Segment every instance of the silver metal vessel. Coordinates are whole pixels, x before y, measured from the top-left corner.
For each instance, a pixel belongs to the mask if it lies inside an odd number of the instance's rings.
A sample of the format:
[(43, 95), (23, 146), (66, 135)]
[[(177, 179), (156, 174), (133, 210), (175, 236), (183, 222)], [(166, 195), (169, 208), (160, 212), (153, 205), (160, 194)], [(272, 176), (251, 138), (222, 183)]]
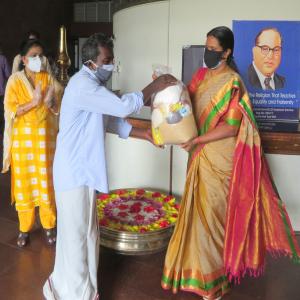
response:
[(128, 255), (142, 255), (151, 254), (159, 252), (163, 250), (167, 247), (168, 243), (173, 231), (174, 226), (172, 226), (154, 231), (142, 233), (119, 231), (100, 226), (100, 245), (112, 249), (121, 254)]

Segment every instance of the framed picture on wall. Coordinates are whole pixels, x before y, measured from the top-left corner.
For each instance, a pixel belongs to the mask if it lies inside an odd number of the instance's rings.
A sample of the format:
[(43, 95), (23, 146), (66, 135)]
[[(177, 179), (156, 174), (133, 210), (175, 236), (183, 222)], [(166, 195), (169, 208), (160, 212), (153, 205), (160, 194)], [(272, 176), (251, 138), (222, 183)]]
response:
[(241, 75), (247, 87), (254, 108), (254, 112), (257, 120), (270, 121), (299, 121), (300, 93), (300, 21), (254, 21), (233, 21), (233, 30), (235, 38), (235, 59)]

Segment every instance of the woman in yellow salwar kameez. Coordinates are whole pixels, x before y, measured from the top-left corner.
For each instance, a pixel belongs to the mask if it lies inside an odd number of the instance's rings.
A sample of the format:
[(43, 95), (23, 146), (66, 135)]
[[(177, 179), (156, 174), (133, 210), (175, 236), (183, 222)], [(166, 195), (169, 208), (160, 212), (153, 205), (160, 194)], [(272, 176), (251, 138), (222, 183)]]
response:
[(47, 72), (40, 72), (41, 64), (42, 46), (38, 40), (29, 40), (23, 47), (21, 52), (22, 60), (21, 70), (15, 73), (9, 78), (6, 89), (4, 101), (5, 113), (4, 150), (3, 159), (3, 172), (7, 172), (11, 165), (11, 186), (12, 200), (18, 213), (19, 223), (19, 232), (17, 243), (19, 247), (25, 246), (29, 240), (29, 233), (35, 223), (35, 207), (39, 205), (39, 212), (41, 223), (45, 231), (47, 243), (51, 245), (55, 243), (56, 235), (56, 212), (52, 179), (52, 166), (57, 130), (57, 117), (62, 88)]
[(246, 273), (256, 277), (263, 272), (266, 251), (288, 255), (298, 262), (300, 253), (286, 210), (276, 191), (266, 162), (262, 152), (260, 139), (247, 92), (233, 62), (234, 37), (232, 31), (226, 27), (217, 27), (210, 31), (207, 36), (204, 60), (207, 67), (197, 71), (188, 87), (193, 101), (194, 111), (200, 136), (181, 146), (189, 152), (187, 177), (178, 220), (167, 251), (162, 280), (162, 288), (172, 289), (175, 294), (179, 290), (194, 292), (205, 299), (220, 299), (229, 289), (229, 281), (238, 282)]

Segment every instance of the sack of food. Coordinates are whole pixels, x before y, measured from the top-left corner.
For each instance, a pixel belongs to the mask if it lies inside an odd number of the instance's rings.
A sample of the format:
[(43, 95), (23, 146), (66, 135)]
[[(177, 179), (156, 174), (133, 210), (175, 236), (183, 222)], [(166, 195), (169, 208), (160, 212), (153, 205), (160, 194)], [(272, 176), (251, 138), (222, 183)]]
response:
[(192, 110), (192, 106), (188, 91), (186, 87), (182, 82), (178, 81), (176, 85), (171, 86), (157, 93), (152, 100), (152, 116), (151, 114), (152, 132), (155, 145), (176, 144), (180, 144), (188, 141), (197, 136), (197, 129)]

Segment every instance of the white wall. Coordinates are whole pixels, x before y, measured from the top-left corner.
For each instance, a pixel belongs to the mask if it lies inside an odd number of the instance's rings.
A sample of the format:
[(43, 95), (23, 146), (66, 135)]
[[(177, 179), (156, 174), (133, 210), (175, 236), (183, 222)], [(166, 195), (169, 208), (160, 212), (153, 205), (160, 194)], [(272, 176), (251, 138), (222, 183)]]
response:
[(295, 229), (300, 230), (300, 156), (292, 155), (272, 155), (268, 154), (270, 155), (266, 155), (274, 178), (275, 183), (279, 192), (281, 198), (286, 205), (293, 225)]
[(166, 192), (168, 192), (169, 186), (170, 155), (170, 151), (169, 147), (162, 149), (153, 146), (148, 142), (133, 138), (130, 138), (126, 140), (118, 138), (118, 136), (113, 134), (107, 134), (106, 141), (106, 155), (108, 163), (108, 173), (110, 190), (121, 188), (134, 188), (138, 187), (149, 188)]
[[(151, 63), (167, 64), (172, 68), (174, 76), (181, 77), (182, 53), (182, 46), (193, 44), (204, 44), (207, 32), (214, 27), (221, 25), (232, 26), (232, 20), (299, 20), (300, 0), (264, 0), (241, 1), (236, 0), (216, 1), (181, 0), (170, 0), (141, 5), (119, 11), (114, 16), (114, 31), (116, 38), (115, 54), (117, 62), (120, 61), (121, 71), (114, 79), (115, 86), (125, 92), (143, 88), (151, 80)], [(113, 188), (122, 187), (150, 187), (168, 190), (169, 152), (152, 151), (150, 145), (145, 146), (145, 142), (132, 139), (128, 141), (120, 141), (116, 137), (108, 136), (108, 144), (110, 171), (109, 178)], [(274, 155), (267, 155), (274, 179), (283, 200), (286, 204), (295, 228), (300, 231), (300, 156)], [(179, 195), (183, 192), (186, 168), (187, 154), (178, 147), (174, 147), (173, 162), (173, 191)], [(149, 168), (155, 172), (150, 175), (143, 173)], [(129, 158), (138, 160), (134, 165), (130, 162)], [(123, 159), (117, 155), (125, 155)], [(134, 153), (134, 156), (130, 155), (127, 153)]]
[(159, 62), (167, 65), (168, 47), (168, 3), (164, 1), (126, 8), (118, 12), (114, 15), (113, 22), (115, 39), (115, 64), (119, 66), (120, 74), (114, 74), (114, 79), (113, 89), (121, 89), (121, 92), (140, 90), (152, 80), (152, 64)]
[(248, 1), (234, 0), (221, 1), (177, 0), (170, 0), (170, 54), (169, 52), (171, 66), (177, 76), (181, 76), (181, 57), (182, 45), (197, 44), (204, 44), (206, 39), (206, 33), (214, 27), (222, 25), (232, 28), (232, 20), (300, 20), (300, 1), (296, 0), (263, 0), (265, 1), (257, 0)]
[[(159, 62), (166, 64), (168, 51), (168, 18), (164, 17), (168, 14), (168, 3), (164, 1), (155, 3), (155, 5), (149, 4), (122, 10), (114, 15), (115, 54), (115, 63), (118, 67), (119, 73), (114, 73), (113, 80), (113, 89), (121, 89), (121, 93), (140, 90), (152, 80), (152, 64)], [(170, 148), (163, 150), (154, 147), (149, 143), (131, 138), (125, 141), (118, 138), (114, 135), (108, 134), (106, 143), (108, 166), (108, 172), (110, 189), (134, 187), (149, 187), (168, 192), (170, 177), (169, 173), (170, 163)], [(143, 112), (147, 115), (147, 109)]]

